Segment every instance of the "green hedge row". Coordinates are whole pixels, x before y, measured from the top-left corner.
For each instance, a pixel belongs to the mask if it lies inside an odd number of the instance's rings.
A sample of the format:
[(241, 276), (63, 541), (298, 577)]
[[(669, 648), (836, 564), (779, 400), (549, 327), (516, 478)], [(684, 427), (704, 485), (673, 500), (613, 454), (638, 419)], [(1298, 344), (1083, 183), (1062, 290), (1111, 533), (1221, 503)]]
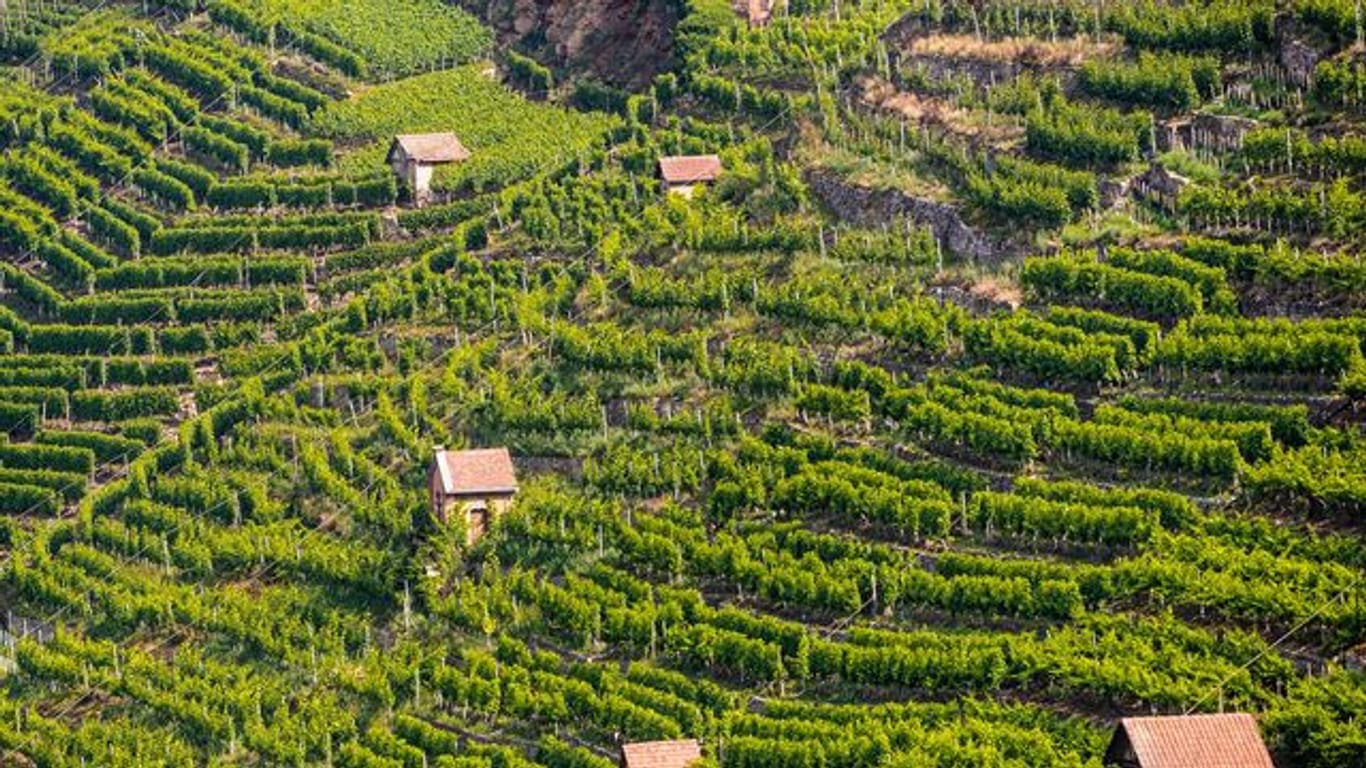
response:
[(143, 442), (123, 436), (89, 431), (63, 431), (43, 430), (34, 437), (34, 441), (39, 444), (71, 447), (86, 448), (94, 452), (97, 462), (106, 463), (111, 461), (134, 458), (147, 447)]
[(176, 122), (169, 110), (162, 105), (150, 106), (146, 97), (140, 99), (131, 94), (118, 92), (106, 86), (89, 91), (89, 100), (94, 114), (111, 123), (133, 127), (144, 138), (155, 143), (162, 143), (176, 127)]
[(155, 348), (155, 338), (151, 328), (145, 327), (77, 326), (58, 324), (31, 325), (26, 340), (29, 352), (44, 353), (114, 355), (139, 354), (152, 354)]
[[(6, 290), (13, 290), (22, 298), (43, 312), (53, 312), (62, 304), (64, 299), (59, 293), (44, 282), (8, 263), (0, 262), (0, 283)], [(0, 221), (3, 220), (4, 211), (0, 211)]]
[(0, 468), (0, 484), (37, 486), (50, 489), (57, 492), (68, 502), (78, 501), (84, 494), (87, 479), (85, 474), (50, 470), (32, 469)]
[(68, 389), (76, 389), (84, 386), (86, 379), (84, 369), (76, 366), (60, 365), (45, 365), (41, 367), (0, 368), (0, 386), (56, 386)]
[(41, 224), (26, 216), (11, 210), (0, 210), (0, 243), (7, 244), (19, 250), (31, 250), (37, 246), (45, 235), (44, 229)]
[(56, 515), (61, 510), (61, 499), (55, 491), (40, 486), (0, 483), (0, 513), (17, 515), (22, 514), (38, 514), (48, 516)]
[(134, 386), (153, 385), (187, 385), (194, 382), (194, 369), (190, 361), (184, 359), (139, 357), (105, 357), (58, 354), (31, 354), (18, 357), (0, 358), (0, 384), (63, 388), (71, 390), (92, 386), (97, 387), (116, 385)]
[(377, 213), (349, 211), (345, 212), (322, 212), (300, 213), (274, 218), (268, 218), (253, 214), (221, 214), (209, 216), (203, 216), (187, 220), (185, 226), (196, 228), (235, 229), (250, 229), (264, 226), (287, 227), (326, 227), (362, 223), (368, 226), (372, 235), (377, 238), (382, 235), (383, 229), (382, 219)]
[(99, 295), (79, 298), (65, 303), (60, 307), (57, 316), (60, 321), (73, 325), (133, 325), (156, 322), (168, 322), (175, 318), (172, 301), (166, 297), (127, 297), (116, 295)]
[(314, 166), (331, 166), (334, 147), (330, 141), (319, 139), (284, 139), (271, 142), (266, 152), (266, 161), (272, 165), (279, 167)]
[(230, 91), (234, 83), (233, 79), (208, 63), (196, 59), (169, 45), (147, 45), (140, 48), (143, 64), (166, 79), (195, 94), (202, 99), (215, 99)]
[(150, 289), (184, 286), (298, 285), (304, 283), (308, 275), (309, 260), (299, 257), (271, 257), (247, 260), (237, 256), (189, 258), (168, 257), (143, 259), (96, 271), (95, 286), (101, 290)]
[(12, 187), (48, 206), (61, 220), (74, 215), (79, 205), (79, 194), (71, 182), (44, 166), (39, 159), (29, 154), (9, 154), (0, 164), (0, 173)]
[(266, 321), (275, 319), (288, 313), (302, 311), (306, 306), (306, 299), (302, 290), (287, 291), (270, 290), (245, 292), (226, 292), (220, 295), (208, 295), (178, 300), (176, 308), (180, 321), (190, 323), (229, 320), (245, 320)]
[(199, 125), (208, 130), (226, 139), (246, 147), (251, 156), (256, 158), (263, 157), (271, 140), (271, 135), (266, 131), (245, 122), (207, 114), (200, 117)]
[(243, 103), (253, 107), (264, 116), (296, 129), (303, 128), (308, 118), (308, 109), (303, 105), (265, 89), (250, 85), (244, 85), (239, 88), (238, 97)]
[(40, 243), (35, 250), (38, 256), (47, 264), (48, 268), (65, 279), (78, 286), (83, 286), (94, 277), (94, 267), (60, 243), (51, 240), (47, 240)]
[(104, 209), (137, 230), (141, 242), (145, 243), (151, 240), (155, 233), (162, 228), (161, 222), (155, 217), (141, 211), (129, 204), (107, 196), (100, 202)]
[(58, 387), (19, 386), (0, 387), (0, 402), (15, 404), (33, 405), (46, 412), (50, 416), (58, 416), (65, 412), (68, 401), (68, 394), (66, 389)]
[(127, 390), (107, 391), (83, 390), (72, 393), (70, 400), (71, 417), (75, 420), (111, 422), (143, 417), (172, 415), (179, 410), (179, 402), (176, 390), (169, 387), (144, 387)]
[(122, 435), (139, 442), (148, 447), (156, 444), (161, 438), (162, 424), (159, 420), (152, 418), (139, 418), (121, 422), (118, 426)]
[(288, 78), (279, 76), (264, 71), (256, 73), (256, 81), (259, 86), (276, 95), (302, 105), (311, 112), (328, 104), (331, 100), (327, 95), (313, 88)]
[(58, 241), (84, 261), (94, 267), (99, 268), (112, 266), (119, 262), (116, 258), (73, 231), (64, 229), (59, 233)]
[(439, 244), (435, 237), (409, 242), (378, 242), (356, 250), (347, 251), (328, 256), (324, 262), (327, 274), (341, 273), (397, 265), (416, 258)]
[[(193, 291), (179, 295), (142, 296), (102, 295), (81, 298), (61, 305), (58, 318), (64, 323), (75, 326), (136, 326), (148, 324), (185, 323), (232, 320), (237, 321), (265, 321), (305, 309), (306, 301), (302, 290), (263, 289), (253, 290)], [(297, 268), (294, 276), (300, 276)]]
[(143, 193), (156, 204), (176, 210), (193, 210), (195, 206), (195, 197), (191, 188), (177, 178), (148, 167), (141, 167), (132, 172), (132, 181)]
[(18, 445), (0, 444), (0, 467), (17, 469), (48, 470), (77, 473), (84, 475), (90, 474), (95, 466), (94, 452), (87, 448), (26, 444)]
[(210, 191), (217, 182), (217, 177), (212, 173), (197, 165), (167, 158), (158, 158), (155, 165), (159, 171), (180, 181), (190, 188), (195, 195), (197, 199), (203, 199)]
[(250, 161), (250, 151), (247, 146), (211, 130), (200, 126), (188, 126), (180, 134), (182, 142), (186, 150), (216, 162), (231, 172), (243, 173), (248, 170)]
[(151, 250), (158, 255), (169, 255), (179, 253), (236, 253), (254, 251), (260, 249), (320, 249), (340, 247), (356, 248), (367, 244), (372, 237), (371, 227), (366, 223), (353, 223), (339, 226), (265, 226), (257, 228), (237, 228), (225, 229), (206, 227), (167, 229), (160, 231), (152, 241)]
[(367, 207), (391, 206), (397, 199), (398, 191), (396, 182), (392, 176), (385, 175), (358, 181), (340, 179), (304, 180), (292, 183), (282, 183), (266, 179), (238, 179), (217, 184), (205, 196), (205, 203), (219, 210), (245, 210), (277, 207), (320, 208), (332, 205), (359, 205)]
[(29, 432), (41, 426), (41, 412), (39, 407), (31, 403), (20, 403), (0, 401), (0, 433), (12, 434)]
[(130, 85), (155, 98), (168, 108), (181, 123), (191, 123), (199, 114), (199, 102), (181, 89), (149, 73), (135, 69), (124, 72), (122, 77)]

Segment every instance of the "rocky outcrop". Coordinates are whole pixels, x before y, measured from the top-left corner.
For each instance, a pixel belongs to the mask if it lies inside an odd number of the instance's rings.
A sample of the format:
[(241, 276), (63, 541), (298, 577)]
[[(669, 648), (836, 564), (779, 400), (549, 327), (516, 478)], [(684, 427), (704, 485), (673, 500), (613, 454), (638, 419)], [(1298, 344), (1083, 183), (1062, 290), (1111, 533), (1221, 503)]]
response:
[(674, 0), (462, 0), (461, 5), (477, 14), (498, 33), (503, 42), (516, 42), (549, 65), (590, 74), (597, 79), (618, 87), (639, 88), (649, 83), (655, 75), (669, 66), (673, 55), (674, 29), (678, 20), (679, 4)]
[(1100, 178), (1098, 182), (1098, 188), (1101, 210), (1111, 210), (1129, 195), (1131, 182), (1127, 179)]
[(805, 175), (809, 188), (838, 218), (860, 226), (875, 227), (908, 219), (922, 226), (928, 226), (947, 251), (969, 261), (993, 261), (1001, 257), (1006, 249), (981, 231), (965, 222), (956, 207), (947, 203), (913, 196), (897, 190), (871, 188), (848, 183), (832, 173), (819, 170), (808, 170)]
[(1308, 86), (1312, 81), (1314, 70), (1320, 58), (1319, 51), (1303, 40), (1296, 38), (1289, 38), (1280, 46), (1279, 59), (1293, 83), (1302, 87)]
[(1130, 183), (1130, 187), (1134, 194), (1158, 205), (1169, 212), (1177, 211), (1179, 198), (1182, 190), (1190, 184), (1190, 180), (1169, 170), (1159, 162), (1154, 161), (1147, 171), (1133, 178)]
[(1276, 26), (1276, 41), (1278, 62), (1285, 70), (1288, 77), (1293, 84), (1305, 88), (1311, 83), (1315, 67), (1323, 53), (1311, 44), (1292, 19), (1278, 19)]
[(1184, 149), (1202, 149), (1223, 152), (1235, 151), (1241, 148), (1246, 134), (1258, 127), (1259, 123), (1254, 119), (1238, 116), (1198, 112), (1192, 115), (1182, 116), (1165, 121), (1158, 132), (1157, 139), (1159, 148), (1163, 150)]

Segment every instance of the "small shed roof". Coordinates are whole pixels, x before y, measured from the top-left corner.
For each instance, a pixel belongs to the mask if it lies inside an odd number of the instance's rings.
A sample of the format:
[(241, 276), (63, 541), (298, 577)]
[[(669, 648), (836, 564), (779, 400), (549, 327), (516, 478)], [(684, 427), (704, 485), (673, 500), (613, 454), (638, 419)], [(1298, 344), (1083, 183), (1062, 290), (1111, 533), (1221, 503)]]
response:
[(1109, 765), (1120, 758), (1127, 743), (1140, 768), (1274, 768), (1253, 716), (1245, 713), (1176, 716), (1124, 718), (1120, 723), (1105, 756)]
[(685, 184), (714, 181), (720, 176), (722, 169), (720, 158), (716, 155), (702, 155), (698, 156), (672, 156), (660, 157), (659, 168), (661, 176), (668, 184)]
[(686, 768), (702, 758), (700, 743), (695, 740), (676, 740), (674, 741), (658, 741), (627, 744), (622, 746), (623, 768)]
[(439, 473), (443, 494), (452, 495), (507, 494), (515, 493), (518, 488), (514, 467), (507, 448), (493, 448), (461, 451), (437, 450), (435, 458), (435, 471)]
[(391, 161), (395, 151), (401, 148), (407, 158), (422, 163), (445, 163), (461, 161), (470, 157), (470, 152), (453, 132), (397, 135), (391, 145), (389, 155)]

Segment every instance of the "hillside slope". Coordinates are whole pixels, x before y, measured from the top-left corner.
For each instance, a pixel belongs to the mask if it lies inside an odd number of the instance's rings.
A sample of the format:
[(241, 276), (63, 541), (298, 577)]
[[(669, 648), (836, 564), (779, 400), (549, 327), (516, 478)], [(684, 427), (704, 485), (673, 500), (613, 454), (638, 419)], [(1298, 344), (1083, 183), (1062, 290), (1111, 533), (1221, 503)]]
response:
[[(1110, 4), (1000, 0), (793, 0), (753, 25), (726, 0), (684, 2), (666, 72), (667, 5), (502, 5), (503, 43), (471, 13), (437, 0), (84, 1), (0, 4), (0, 537), (0, 766), (317, 766), (393, 768), (613, 768), (628, 743), (688, 739), (703, 768), (1100, 768), (1120, 718), (1247, 711), (1281, 768), (1362, 768), (1366, 697), (1366, 74), (1352, 0)], [(554, 77), (512, 48), (519, 18), (641, 87), (629, 94)]]

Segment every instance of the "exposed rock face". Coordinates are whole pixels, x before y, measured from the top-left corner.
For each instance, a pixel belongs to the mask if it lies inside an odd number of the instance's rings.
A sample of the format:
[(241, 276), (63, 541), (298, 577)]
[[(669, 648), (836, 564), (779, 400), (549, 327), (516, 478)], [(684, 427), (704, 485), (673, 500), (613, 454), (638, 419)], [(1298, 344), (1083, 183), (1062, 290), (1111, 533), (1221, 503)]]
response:
[(1292, 19), (1278, 19), (1276, 26), (1276, 37), (1278, 57), (1279, 62), (1295, 85), (1306, 87), (1311, 83), (1314, 69), (1322, 55), (1320, 51), (1310, 44)]
[(1310, 85), (1315, 67), (1320, 57), (1319, 52), (1313, 47), (1302, 40), (1295, 38), (1285, 40), (1281, 47), (1279, 56), (1280, 62), (1287, 72), (1294, 83), (1301, 86)]
[(530, 50), (538, 53), (545, 63), (589, 73), (598, 79), (619, 87), (636, 88), (646, 85), (659, 72), (668, 66), (673, 53), (674, 31), (679, 12), (677, 0), (463, 0), (460, 4), (479, 15), (506, 40), (521, 41)]
[(1103, 178), (1098, 181), (1098, 189), (1100, 200), (1100, 206), (1102, 210), (1108, 210), (1113, 208), (1130, 193), (1130, 179), (1117, 179)]
[(999, 257), (1004, 249), (981, 231), (963, 221), (955, 206), (937, 201), (913, 196), (896, 190), (874, 189), (850, 184), (827, 172), (808, 170), (805, 175), (810, 189), (839, 218), (863, 226), (874, 227), (897, 222), (907, 218), (923, 226), (929, 226), (944, 248), (958, 257), (974, 261), (991, 261)]
[(1137, 195), (1159, 205), (1169, 212), (1176, 212), (1181, 191), (1190, 183), (1189, 179), (1170, 171), (1160, 163), (1154, 162), (1146, 172), (1135, 177), (1131, 182), (1131, 189)]
[(1193, 115), (1176, 118), (1163, 123), (1157, 137), (1159, 147), (1166, 150), (1175, 149), (1209, 149), (1219, 151), (1233, 151), (1241, 148), (1246, 134), (1259, 126), (1258, 120), (1243, 117), (1199, 112)]

